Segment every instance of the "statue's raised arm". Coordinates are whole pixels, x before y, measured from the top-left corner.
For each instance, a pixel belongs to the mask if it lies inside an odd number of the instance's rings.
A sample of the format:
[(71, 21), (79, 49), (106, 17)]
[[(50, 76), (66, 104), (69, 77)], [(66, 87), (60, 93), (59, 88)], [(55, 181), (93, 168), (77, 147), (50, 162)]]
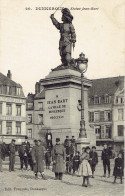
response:
[(59, 48), (62, 64), (66, 66), (70, 65), (71, 57), (71, 55), (72, 45), (74, 49), (75, 45), (76, 39), (75, 29), (72, 23), (73, 17), (71, 14), (69, 9), (68, 8), (64, 8), (63, 10), (62, 8), (62, 19), (63, 23), (59, 23), (55, 18), (53, 13), (50, 17), (53, 23), (56, 27), (59, 31), (60, 29), (60, 35)]

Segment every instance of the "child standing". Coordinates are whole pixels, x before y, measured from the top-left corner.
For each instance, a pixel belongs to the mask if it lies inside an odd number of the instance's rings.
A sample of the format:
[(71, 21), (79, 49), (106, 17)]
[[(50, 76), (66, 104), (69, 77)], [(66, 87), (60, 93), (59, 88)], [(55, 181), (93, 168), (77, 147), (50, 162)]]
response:
[(81, 152), (77, 151), (75, 156), (73, 158), (73, 174), (75, 174), (76, 170), (77, 172), (79, 167), (80, 161), (80, 153)]
[[(90, 159), (89, 152), (90, 154), (90, 149), (91, 148), (87, 147), (85, 149), (85, 153), (84, 151), (80, 157), (80, 160), (81, 164), (80, 165), (79, 172), (81, 175), (82, 177), (83, 175), (83, 182), (82, 186), (86, 187), (90, 186), (89, 187), (91, 186), (89, 181), (89, 177), (92, 176), (92, 173), (90, 165), (88, 161)], [(87, 181), (87, 184), (85, 184), (85, 181)]]
[(115, 160), (115, 164), (113, 173), (114, 177), (114, 182), (112, 183), (116, 183), (116, 178), (119, 177), (120, 177), (121, 183), (122, 185), (123, 168), (123, 162), (122, 155), (123, 154), (119, 153), (117, 158)]

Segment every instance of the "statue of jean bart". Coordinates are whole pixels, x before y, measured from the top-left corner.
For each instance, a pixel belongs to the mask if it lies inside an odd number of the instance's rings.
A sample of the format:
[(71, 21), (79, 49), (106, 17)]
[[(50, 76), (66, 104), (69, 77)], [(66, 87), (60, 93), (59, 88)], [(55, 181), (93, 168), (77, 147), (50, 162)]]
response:
[(60, 23), (55, 19), (54, 15), (53, 13), (50, 17), (53, 23), (60, 32), (60, 33), (59, 50), (61, 58), (62, 64), (65, 66), (69, 66), (71, 61), (71, 56), (72, 46), (74, 50), (76, 40), (76, 36), (74, 27), (72, 23), (73, 17), (71, 14), (69, 9), (68, 8), (64, 8), (63, 10), (62, 8), (62, 21), (64, 22)]

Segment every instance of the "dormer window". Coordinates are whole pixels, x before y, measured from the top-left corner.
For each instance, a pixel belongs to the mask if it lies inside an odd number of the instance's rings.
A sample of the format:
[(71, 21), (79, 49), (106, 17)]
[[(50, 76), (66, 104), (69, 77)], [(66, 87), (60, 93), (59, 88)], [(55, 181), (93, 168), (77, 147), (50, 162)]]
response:
[(94, 98), (94, 104), (100, 104), (100, 97), (96, 96)]
[(17, 87), (17, 95), (20, 95), (20, 88)]
[(106, 95), (105, 96), (105, 103), (110, 103), (111, 97), (112, 96)]

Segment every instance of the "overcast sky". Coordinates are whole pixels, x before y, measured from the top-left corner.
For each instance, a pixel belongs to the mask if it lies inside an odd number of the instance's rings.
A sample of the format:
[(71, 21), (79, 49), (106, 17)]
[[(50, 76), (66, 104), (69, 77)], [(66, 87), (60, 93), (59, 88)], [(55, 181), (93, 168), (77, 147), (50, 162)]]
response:
[[(36, 10), (36, 7), (57, 7), (62, 4), (63, 0), (0, 0), (1, 17), (0, 22), (1, 22), (0, 47), (0, 72), (6, 75), (7, 71), (11, 69), (13, 80), (22, 85), (26, 96), (29, 91), (34, 93), (35, 87), (35, 83), (46, 76), (51, 70), (53, 68), (61, 64), (58, 48), (59, 44), (59, 32), (51, 22), (50, 15), (54, 12), (51, 10)], [(124, 17), (124, 0), (65, 0), (62, 7), (75, 8), (89, 8), (89, 10), (71, 10), (71, 12), (74, 17), (73, 24), (75, 28), (77, 39), (75, 50), (72, 55), (76, 59), (82, 51), (89, 60), (88, 69), (85, 75), (90, 79), (115, 76), (124, 75)], [(61, 11), (56, 11), (55, 16), (61, 23)], [(91, 7), (99, 8), (96, 10), (91, 10)], [(33, 10), (26, 10), (25, 7), (29, 7)]]

